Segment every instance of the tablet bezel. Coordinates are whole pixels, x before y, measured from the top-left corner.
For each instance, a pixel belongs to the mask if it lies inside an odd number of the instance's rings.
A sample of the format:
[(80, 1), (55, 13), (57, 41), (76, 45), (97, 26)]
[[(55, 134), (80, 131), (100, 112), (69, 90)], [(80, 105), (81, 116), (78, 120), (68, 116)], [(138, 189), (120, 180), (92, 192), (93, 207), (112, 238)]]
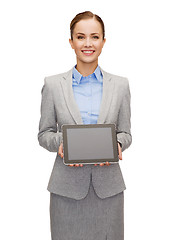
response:
[[(108, 162), (111, 163), (118, 163), (119, 160), (118, 155), (118, 148), (117, 141), (116, 128), (115, 124), (77, 124), (75, 125), (66, 124), (62, 125), (63, 143), (63, 152), (64, 154), (63, 161), (65, 165), (74, 164), (96, 164)], [(113, 149), (114, 158), (102, 159), (88, 159), (70, 160), (68, 159), (67, 136), (67, 129), (75, 129), (77, 128), (111, 128), (112, 137)]]

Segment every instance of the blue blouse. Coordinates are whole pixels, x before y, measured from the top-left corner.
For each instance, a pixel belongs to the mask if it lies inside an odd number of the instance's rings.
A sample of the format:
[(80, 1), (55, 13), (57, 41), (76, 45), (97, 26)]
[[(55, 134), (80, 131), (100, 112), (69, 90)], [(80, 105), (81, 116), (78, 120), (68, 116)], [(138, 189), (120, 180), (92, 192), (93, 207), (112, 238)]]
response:
[(94, 73), (88, 76), (84, 77), (77, 71), (76, 66), (73, 68), (72, 77), (72, 86), (74, 94), (75, 99), (79, 108), (82, 118), (84, 124), (96, 124), (98, 119), (103, 89), (103, 76), (99, 66), (95, 69)]

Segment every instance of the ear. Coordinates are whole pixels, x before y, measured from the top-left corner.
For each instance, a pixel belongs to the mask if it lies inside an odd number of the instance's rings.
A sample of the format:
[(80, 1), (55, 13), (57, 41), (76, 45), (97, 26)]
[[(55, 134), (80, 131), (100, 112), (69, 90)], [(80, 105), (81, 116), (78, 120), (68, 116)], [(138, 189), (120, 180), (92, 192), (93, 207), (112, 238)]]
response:
[(73, 48), (74, 50), (73, 41), (72, 39), (69, 39), (69, 42), (72, 48), (72, 50)]
[(103, 41), (103, 47), (106, 42), (106, 38), (104, 38)]

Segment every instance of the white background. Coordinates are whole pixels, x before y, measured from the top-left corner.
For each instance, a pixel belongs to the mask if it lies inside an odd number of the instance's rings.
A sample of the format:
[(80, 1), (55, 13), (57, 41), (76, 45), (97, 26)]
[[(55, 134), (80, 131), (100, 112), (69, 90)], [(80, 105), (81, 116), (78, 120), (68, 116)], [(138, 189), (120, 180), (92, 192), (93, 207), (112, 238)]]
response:
[(174, 125), (175, 121), (174, 108), (175, 99), (174, 95), (175, 67), (175, 41), (174, 26), (175, 18), (173, 1), (149, 0), (145, 1), (137, 0), (80, 1), (32, 0), (7, 0), (0, 4), (0, 22), (1, 26), (0, 63), (0, 145), (1, 149), (0, 186), (1, 193), (0, 213), (1, 225), (0, 239), (7, 239), (30, 240), (39, 239), (46, 240), (50, 239), (49, 205), (49, 193), (46, 189), (55, 158), (55, 153), (51, 153), (40, 147), (37, 140), (38, 127), (40, 115), (41, 89), (44, 82), (44, 77), (66, 71), (73, 67), (76, 62), (75, 55), (69, 44), (69, 23), (78, 12), (89, 10), (101, 16), (105, 23), (107, 40), (98, 64), (105, 70), (114, 74), (124, 76), (129, 79), (132, 98), (131, 104), (132, 110), (132, 128), (133, 142), (130, 148), (123, 153), (123, 160), (121, 166), (127, 188), (125, 192), (125, 240), (166, 240), (175, 240), (175, 234), (174, 230), (175, 214), (174, 174), (175, 168), (174, 139), (175, 129)]

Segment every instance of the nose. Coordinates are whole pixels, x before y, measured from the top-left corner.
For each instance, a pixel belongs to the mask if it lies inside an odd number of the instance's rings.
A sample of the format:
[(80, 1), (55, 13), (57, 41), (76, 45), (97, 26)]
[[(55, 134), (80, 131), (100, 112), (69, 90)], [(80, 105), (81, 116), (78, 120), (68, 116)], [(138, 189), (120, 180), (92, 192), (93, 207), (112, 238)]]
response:
[(87, 47), (91, 47), (92, 45), (91, 39), (88, 37), (87, 39), (86, 37), (85, 46)]

